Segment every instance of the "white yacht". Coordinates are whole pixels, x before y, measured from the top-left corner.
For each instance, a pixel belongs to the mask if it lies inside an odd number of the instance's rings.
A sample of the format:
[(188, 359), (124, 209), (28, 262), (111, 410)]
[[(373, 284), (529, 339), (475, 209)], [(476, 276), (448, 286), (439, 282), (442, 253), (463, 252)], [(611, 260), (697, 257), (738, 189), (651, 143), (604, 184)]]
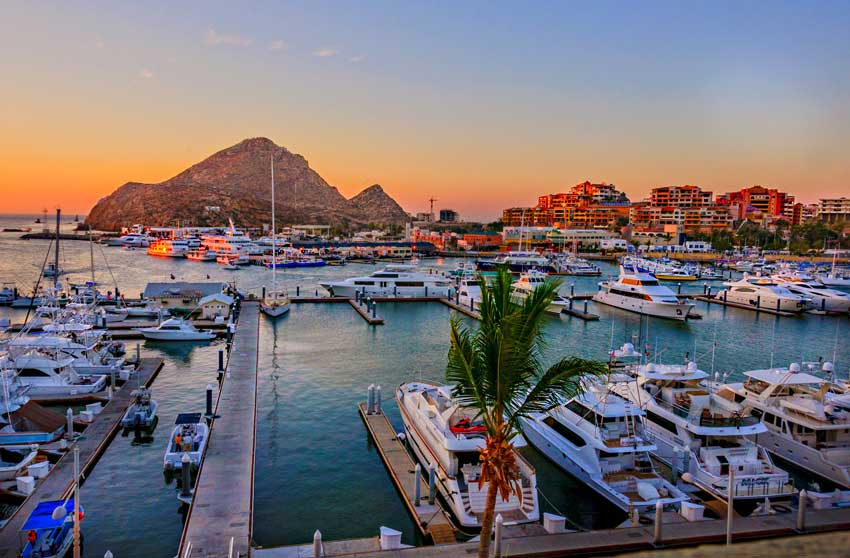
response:
[(694, 307), (694, 303), (684, 300), (679, 300), (674, 292), (666, 286), (661, 285), (651, 273), (637, 271), (634, 267), (628, 264), (622, 264), (620, 268), (620, 274), (616, 281), (610, 279), (599, 283), (599, 289), (593, 297), (593, 301), (641, 314), (679, 320), (686, 320)]
[[(609, 390), (607, 383), (596, 378), (589, 378), (585, 381), (588, 390), (580, 396), (566, 402), (545, 413), (535, 413), (523, 420), (523, 433), (530, 443), (560, 467), (589, 486), (609, 501), (624, 511), (653, 509), (658, 501), (665, 505), (679, 503), (690, 499), (682, 491), (666, 480), (655, 469), (649, 453), (657, 450), (644, 426), (642, 410)], [(612, 381), (635, 381), (629, 377), (616, 378)]]
[[(788, 369), (766, 369), (743, 372), (747, 379), (744, 383), (729, 383), (717, 394), (740, 403), (746, 411), (760, 418), (766, 427), (766, 432), (758, 434), (756, 441), (776, 456), (845, 488), (850, 488), (850, 400), (842, 407), (839, 398), (830, 398), (829, 383), (818, 377), (801, 371), (800, 363), (792, 363)], [(824, 369), (831, 373), (831, 363), (825, 363)]]
[(132, 232), (122, 236), (118, 240), (122, 246), (137, 247), (148, 247), (151, 242), (151, 238), (145, 234), (137, 232)]
[[(395, 396), (402, 416), (406, 436), (415, 454), (426, 470), (431, 463), (436, 467), (437, 487), (461, 526), (465, 528), (481, 528), (488, 484), (480, 484), (479, 450), (485, 446), (484, 427), (479, 423), (474, 410), (461, 407), (451, 398), (451, 387), (421, 382), (400, 384)], [(506, 525), (538, 521), (539, 513), (535, 469), (516, 451), (515, 456), (521, 479), (521, 498), (513, 493), (507, 502), (498, 496), (496, 503), (496, 513), (501, 514)], [(516, 436), (513, 443), (522, 443), (522, 437)]]
[(628, 368), (637, 381), (612, 386), (613, 390), (644, 410), (647, 426), (658, 448), (654, 455), (690, 476), (684, 478), (712, 496), (724, 500), (728, 497), (729, 468), (734, 468), (734, 492), (736, 508), (743, 512), (752, 511), (756, 504), (766, 499), (788, 499), (794, 492), (788, 474), (774, 465), (766, 450), (752, 441), (749, 437), (763, 434), (767, 430), (758, 417), (748, 414), (741, 405), (715, 393), (712, 387), (704, 384), (709, 375), (699, 369), (693, 361), (686, 365), (644, 364)]
[(92, 334), (73, 339), (68, 337), (49, 335), (23, 335), (11, 340), (6, 348), (10, 356), (16, 359), (27, 354), (33, 355), (37, 354), (56, 361), (71, 359), (68, 365), (78, 374), (82, 376), (95, 375), (111, 375), (120, 373), (124, 365), (125, 359), (121, 356), (117, 356), (109, 351), (109, 345), (103, 343), (101, 337), (105, 333), (99, 330), (95, 336), (93, 332), (86, 332)]
[(762, 277), (752, 277), (746, 274), (743, 278), (737, 281), (724, 282), (727, 289), (717, 292), (716, 299), (754, 307), (789, 312), (801, 312), (809, 308), (809, 299), (800, 295), (792, 293), (785, 287), (768, 278)]
[(816, 281), (786, 280), (781, 276), (773, 276), (775, 280), (789, 291), (794, 294), (804, 297), (810, 301), (809, 310), (817, 312), (846, 313), (850, 310), (850, 293), (845, 292), (830, 288), (823, 284)]
[(456, 296), (456, 300), (458, 304), (473, 311), (479, 311), (482, 297), (481, 284), (483, 280), (474, 273), (466, 273), (459, 278)]
[(163, 460), (163, 466), (165, 470), (182, 470), (182, 457), (188, 454), (190, 466), (199, 467), (207, 443), (209, 430), (202, 418), (200, 413), (182, 413), (177, 416), (174, 428), (169, 438)]
[(16, 357), (9, 355), (0, 359), (0, 368), (16, 370), (18, 382), (27, 387), (26, 393), (30, 396), (70, 396), (102, 392), (106, 387), (106, 375), (88, 375), (84, 377), (78, 374), (72, 366), (75, 359), (71, 357), (61, 358), (53, 358), (37, 350), (29, 350)]
[(565, 258), (559, 258), (554, 261), (557, 268), (557, 273), (560, 274), (575, 276), (600, 276), (601, 272), (600, 268), (585, 259), (571, 255)]
[(197, 248), (199, 249), (194, 249), (187, 252), (186, 257), (188, 260), (205, 262), (208, 261), (216, 261), (217, 255), (214, 251), (204, 248)]
[(162, 341), (201, 341), (214, 339), (216, 335), (212, 332), (199, 330), (189, 322), (180, 318), (171, 318), (159, 324), (157, 327), (139, 328), (133, 328), (137, 331), (141, 332), (146, 339)]
[(532, 270), (536, 270), (547, 273), (557, 272), (557, 270), (548, 259), (535, 252), (511, 251), (492, 259), (482, 259), (476, 261), (476, 269), (479, 271), (496, 271), (498, 267), (503, 265), (507, 266), (510, 271), (516, 273), (521, 273)]
[(357, 291), (365, 296), (378, 297), (439, 297), (450, 298), (453, 293), (453, 287), (450, 279), (437, 274), (419, 272), (415, 266), (403, 264), (392, 264), (367, 276), (349, 278), (342, 281), (330, 281), (320, 282), (321, 286), (329, 292), (331, 296), (340, 297), (354, 297)]
[[(520, 303), (526, 299), (537, 287), (544, 284), (547, 279), (547, 275), (538, 271), (533, 270), (521, 274), (518, 280), (512, 284), (512, 293), (515, 300)], [(547, 312), (551, 313), (558, 314), (569, 307), (569, 301), (557, 293), (547, 308)]]
[(181, 258), (185, 257), (189, 250), (188, 242), (184, 239), (161, 239), (150, 243), (147, 250), (147, 254), (151, 256), (162, 257), (168, 257)]

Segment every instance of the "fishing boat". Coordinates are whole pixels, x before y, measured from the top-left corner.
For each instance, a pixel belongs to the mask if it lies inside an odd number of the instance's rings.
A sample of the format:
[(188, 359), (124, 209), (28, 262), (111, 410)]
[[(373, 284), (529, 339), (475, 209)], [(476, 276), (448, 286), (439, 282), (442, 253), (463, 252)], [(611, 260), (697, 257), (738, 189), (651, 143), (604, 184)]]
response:
[(213, 339), (217, 336), (212, 332), (199, 330), (193, 326), (190, 322), (180, 318), (171, 318), (159, 324), (157, 327), (139, 328), (133, 328), (138, 331), (147, 339), (162, 341), (204, 341)]
[[(72, 497), (66, 500), (43, 501), (38, 503), (22, 527), (21, 532), (26, 533), (27, 542), (21, 553), (21, 558), (64, 558), (68, 553), (73, 543), (74, 533), (74, 517), (75, 501)], [(79, 508), (80, 522), (84, 515), (84, 510), (81, 504)]]
[(16, 371), (18, 380), (23, 386), (27, 386), (27, 393), (31, 396), (72, 396), (96, 393), (102, 391), (106, 388), (106, 375), (100, 374), (88, 374), (84, 376), (77, 373), (73, 366), (76, 358), (72, 356), (50, 355), (38, 350), (30, 349), (17, 356), (8, 354), (0, 359), (0, 368), (7, 369), (12, 369)]
[(610, 279), (599, 283), (599, 290), (593, 295), (593, 301), (641, 314), (677, 320), (686, 320), (694, 307), (694, 303), (686, 300), (679, 300), (675, 293), (666, 286), (661, 285), (651, 273), (638, 271), (630, 264), (625, 263), (620, 266), (620, 274), (616, 281)]
[(209, 430), (202, 418), (201, 413), (180, 413), (177, 417), (164, 454), (163, 465), (165, 470), (170, 471), (182, 469), (182, 459), (185, 454), (189, 457), (189, 463), (194, 467), (199, 466), (207, 443)]
[[(277, 281), (277, 265), (272, 265), (272, 290), (268, 292), (260, 307), (261, 311), (268, 316), (274, 318), (278, 317), (290, 311), (290, 301), (286, 293), (282, 293), (278, 292)], [(277, 250), (277, 236), (275, 216), (275, 191), (274, 168), (274, 157), (272, 154), (271, 159), (271, 216), (272, 238), (272, 252), (273, 258), (276, 258)]]
[(590, 487), (623, 511), (654, 509), (656, 502), (666, 506), (689, 500), (688, 496), (658, 473), (649, 454), (658, 450), (644, 426), (644, 411), (608, 389), (609, 382), (629, 382), (634, 380), (619, 373), (606, 381), (594, 377), (583, 380), (588, 389), (581, 395), (565, 402), (545, 413), (533, 413), (523, 420), (523, 434), (529, 442), (561, 468)]
[[(539, 286), (544, 284), (547, 279), (547, 275), (536, 270), (532, 270), (521, 274), (518, 280), (512, 284), (512, 295), (516, 303), (521, 303)], [(557, 293), (546, 309), (548, 313), (559, 314), (569, 307), (569, 301)]]
[[(422, 382), (400, 384), (396, 392), (396, 398), (402, 417), (405, 433), (417, 458), (426, 468), (432, 464), (436, 466), (436, 485), (460, 525), (465, 528), (480, 528), (484, 512), (488, 483), (481, 483), (480, 451), (485, 445), (485, 430), (473, 409), (461, 407), (451, 398), (451, 387)], [(512, 493), (507, 501), (497, 498), (495, 511), (503, 517), (505, 524), (517, 524), (537, 521), (539, 517), (535, 469), (516, 451), (514, 455), (520, 479), (521, 497)], [(522, 438), (517, 436), (514, 441), (515, 446), (524, 445)]]
[[(746, 382), (726, 384), (717, 394), (738, 402), (746, 411), (760, 419), (767, 431), (758, 434), (756, 440), (775, 456), (846, 489), (850, 487), (850, 399), (842, 405), (840, 398), (830, 397), (830, 383), (823, 379), (802, 371), (800, 363), (792, 363), (789, 367), (745, 371)], [(827, 362), (823, 366), (824, 372), (831, 376), (832, 364)]]
[(158, 402), (151, 399), (151, 390), (147, 388), (139, 388), (131, 393), (133, 399), (131, 404), (120, 421), (123, 428), (141, 428), (148, 429), (155, 425)]
[(38, 445), (33, 445), (25, 449), (13, 449), (6, 447), (0, 447), (0, 481), (13, 480), (24, 473), (29, 465), (33, 463), (38, 456)]

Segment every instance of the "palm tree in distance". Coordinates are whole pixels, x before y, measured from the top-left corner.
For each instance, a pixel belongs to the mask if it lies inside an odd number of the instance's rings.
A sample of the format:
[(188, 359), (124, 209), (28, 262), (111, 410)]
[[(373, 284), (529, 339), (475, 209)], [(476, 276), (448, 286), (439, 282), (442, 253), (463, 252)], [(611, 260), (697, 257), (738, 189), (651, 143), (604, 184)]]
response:
[(479, 558), (488, 558), (497, 495), (506, 501), (514, 494), (523, 499), (519, 470), (512, 441), (522, 428), (521, 419), (535, 413), (548, 411), (560, 403), (583, 392), (582, 376), (604, 374), (607, 370), (605, 363), (567, 356), (546, 369), (541, 360), (546, 341), (541, 331), (547, 309), (557, 292), (560, 281), (548, 281), (540, 285), (522, 301), (515, 300), (511, 292), (512, 276), (506, 268), (501, 268), (488, 286), (482, 282), (481, 319), (477, 330), (473, 331), (456, 315), (452, 318), (450, 331), (451, 339), (446, 376), (448, 382), (454, 384), (453, 396), (461, 406), (475, 409), (487, 429), (485, 447), (480, 450), (481, 474), (478, 487), (488, 484), (478, 554)]

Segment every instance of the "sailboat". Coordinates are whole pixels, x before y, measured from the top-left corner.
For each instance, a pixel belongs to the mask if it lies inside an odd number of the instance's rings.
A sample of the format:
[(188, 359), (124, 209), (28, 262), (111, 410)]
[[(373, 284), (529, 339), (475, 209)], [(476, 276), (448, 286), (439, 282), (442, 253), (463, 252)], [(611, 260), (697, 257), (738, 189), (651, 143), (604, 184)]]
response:
[[(272, 318), (278, 317), (288, 312), (290, 308), (290, 300), (286, 294), (278, 292), (276, 280), (276, 272), (277, 265), (272, 265), (272, 289), (266, 296), (261, 305), (261, 311)], [(277, 254), (276, 245), (275, 197), (274, 162), (274, 156), (272, 153), (271, 158), (271, 164), (272, 218), (272, 261), (276, 263)]]

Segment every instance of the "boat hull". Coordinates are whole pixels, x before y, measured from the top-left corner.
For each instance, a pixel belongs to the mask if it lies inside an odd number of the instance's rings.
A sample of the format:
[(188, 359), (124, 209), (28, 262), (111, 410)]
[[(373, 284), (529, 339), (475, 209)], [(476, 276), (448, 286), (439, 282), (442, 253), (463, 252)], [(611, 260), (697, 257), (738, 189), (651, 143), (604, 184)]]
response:
[(657, 317), (682, 321), (686, 320), (695, 306), (690, 303), (682, 303), (678, 304), (666, 303), (661, 303), (618, 295), (608, 292), (603, 289), (597, 292), (592, 299), (595, 302), (641, 314)]
[(165, 332), (152, 330), (138, 329), (146, 339), (158, 341), (207, 341), (216, 337), (214, 333), (201, 331), (197, 332)]

